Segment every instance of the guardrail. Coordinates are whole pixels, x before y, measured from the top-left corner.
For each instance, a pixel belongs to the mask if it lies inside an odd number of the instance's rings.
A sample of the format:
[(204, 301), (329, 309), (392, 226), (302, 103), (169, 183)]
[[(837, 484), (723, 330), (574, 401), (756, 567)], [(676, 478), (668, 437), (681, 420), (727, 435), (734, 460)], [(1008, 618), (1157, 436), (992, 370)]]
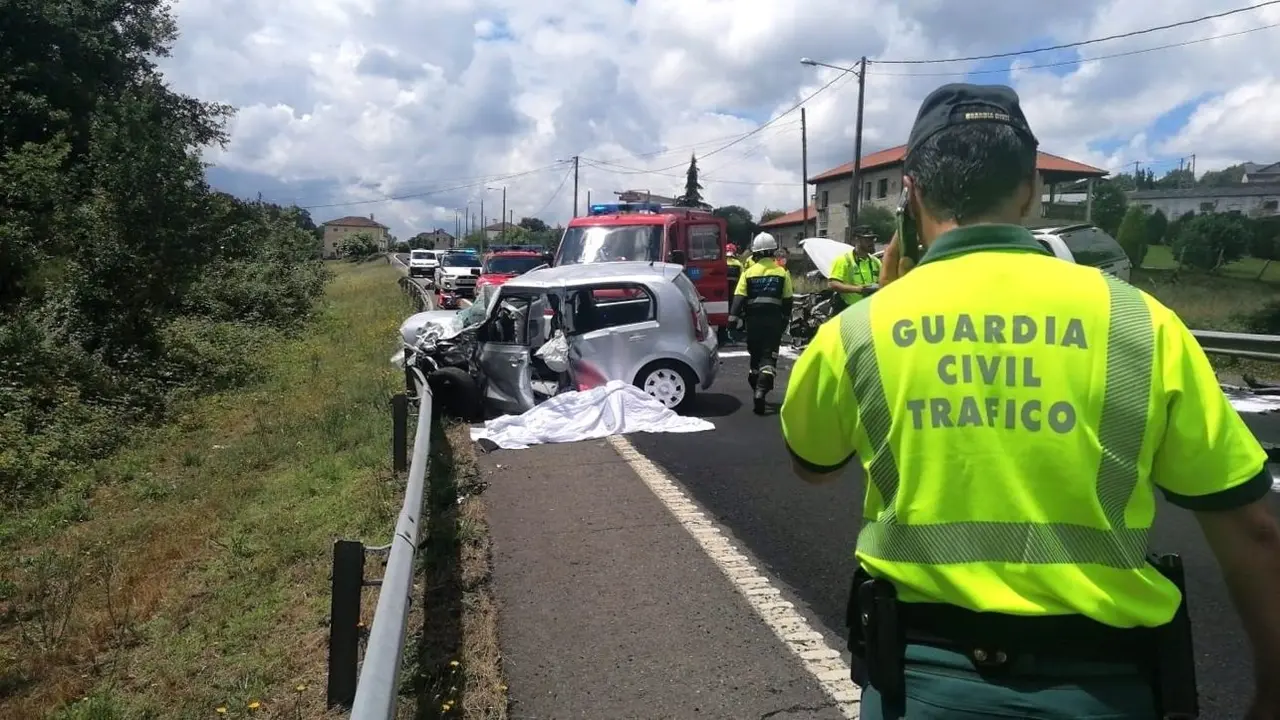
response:
[(1199, 330), (1191, 330), (1192, 334), (1207, 353), (1280, 363), (1280, 335), (1253, 334)]
[(411, 297), (418, 312), (428, 310), (433, 308), (433, 303), (429, 291), (410, 277), (406, 275), (399, 278), (399, 283), (402, 289)]
[[(327, 697), (328, 707), (350, 708), (352, 720), (389, 720), (396, 715), (401, 663), (404, 653), (413, 582), (415, 556), (418, 546), (429, 464), (432, 421), (432, 395), (424, 376), (414, 369), (414, 385), (417, 392), (418, 420), (407, 475), (404, 500), (390, 544), (368, 548), (359, 541), (341, 540), (334, 543)], [(406, 463), (409, 398), (402, 392), (392, 398), (393, 434), (392, 449), (394, 470), (403, 473)], [(381, 587), (361, 664), (359, 651), (361, 636), (361, 595), (365, 586)], [(365, 579), (365, 562), (367, 554), (386, 554), (385, 569), (381, 579)]]

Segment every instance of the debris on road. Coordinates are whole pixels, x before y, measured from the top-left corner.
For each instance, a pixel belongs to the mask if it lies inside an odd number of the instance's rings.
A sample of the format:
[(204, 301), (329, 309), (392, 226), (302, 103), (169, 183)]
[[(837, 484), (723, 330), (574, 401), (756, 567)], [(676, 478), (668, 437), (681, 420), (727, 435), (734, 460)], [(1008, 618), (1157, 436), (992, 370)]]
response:
[(523, 449), (532, 445), (554, 443), (567, 443), (637, 432), (662, 433), (687, 433), (714, 430), (714, 424), (699, 418), (681, 416), (644, 390), (622, 381), (614, 380), (602, 386), (583, 391), (564, 392), (519, 415), (506, 415), (487, 421), (483, 427), (471, 428), (472, 441), (486, 440), (503, 449)]

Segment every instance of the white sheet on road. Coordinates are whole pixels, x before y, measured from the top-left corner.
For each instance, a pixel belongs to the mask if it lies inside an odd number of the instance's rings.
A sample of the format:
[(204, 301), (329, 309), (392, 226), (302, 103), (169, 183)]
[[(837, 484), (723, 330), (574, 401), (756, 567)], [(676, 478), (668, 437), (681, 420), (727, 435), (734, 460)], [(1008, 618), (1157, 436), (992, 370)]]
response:
[(506, 415), (487, 421), (482, 428), (471, 428), (472, 441), (487, 439), (504, 449), (522, 449), (539, 444), (574, 442), (636, 432), (667, 433), (687, 433), (713, 430), (715, 426), (704, 419), (682, 416), (662, 405), (659, 401), (633, 385), (615, 380), (603, 386), (584, 391), (573, 391), (560, 394), (519, 415)]

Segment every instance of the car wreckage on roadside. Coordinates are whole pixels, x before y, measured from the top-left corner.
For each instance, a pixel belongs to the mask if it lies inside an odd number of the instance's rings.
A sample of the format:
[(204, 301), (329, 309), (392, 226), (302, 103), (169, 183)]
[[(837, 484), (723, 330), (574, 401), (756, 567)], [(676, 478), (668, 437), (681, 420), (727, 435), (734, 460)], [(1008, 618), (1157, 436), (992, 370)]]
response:
[(427, 380), (441, 414), (476, 421), (487, 413), (522, 413), (560, 392), (590, 389), (618, 379), (636, 385), (675, 411), (690, 408), (698, 391), (711, 388), (719, 367), (717, 343), (696, 290), (680, 265), (643, 262), (617, 262), (537, 269), (497, 286), (480, 287), (474, 302), (462, 310), (436, 310), (414, 314), (400, 326), (404, 352), (396, 358), (404, 366), (411, 393), (418, 373)]

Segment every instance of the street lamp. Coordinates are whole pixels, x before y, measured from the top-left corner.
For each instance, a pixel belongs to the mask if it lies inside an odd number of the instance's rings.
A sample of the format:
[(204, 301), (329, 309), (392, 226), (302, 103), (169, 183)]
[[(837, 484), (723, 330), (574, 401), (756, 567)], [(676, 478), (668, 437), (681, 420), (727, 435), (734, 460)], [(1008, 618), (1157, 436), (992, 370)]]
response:
[(848, 220), (845, 235), (846, 242), (853, 244), (853, 228), (857, 222), (859, 213), (858, 209), (860, 192), (861, 148), (862, 142), (865, 81), (867, 58), (863, 55), (855, 68), (847, 68), (813, 60), (806, 57), (800, 60), (801, 64), (817, 67), (824, 67), (841, 71), (843, 73), (853, 73), (858, 79), (858, 96), (856, 118), (854, 154), (850, 185)]

